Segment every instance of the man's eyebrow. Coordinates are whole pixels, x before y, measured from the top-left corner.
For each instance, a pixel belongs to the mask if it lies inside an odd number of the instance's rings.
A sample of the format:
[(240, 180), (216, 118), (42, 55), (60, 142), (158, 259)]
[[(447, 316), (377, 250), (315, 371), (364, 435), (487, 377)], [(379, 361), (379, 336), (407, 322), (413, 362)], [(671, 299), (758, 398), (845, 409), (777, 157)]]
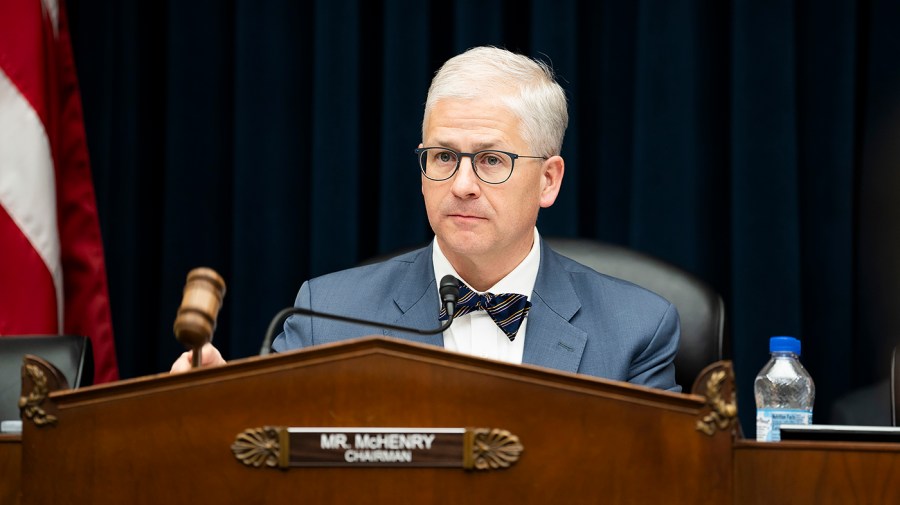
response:
[(453, 149), (457, 149), (453, 142), (447, 142), (441, 139), (436, 139), (433, 141), (426, 144), (425, 143), (425, 147), (445, 147)]
[(480, 142), (482, 143), (477, 143), (473, 145), (473, 150), (477, 152), (477, 151), (493, 149), (497, 149), (497, 142)]
[[(451, 141), (446, 141), (439, 139), (437, 139), (425, 147), (433, 146), (434, 147), (445, 147), (460, 151), (460, 150), (457, 144)], [(476, 152), (484, 150), (494, 150), (498, 149), (496, 142), (480, 142), (473, 145), (473, 152)]]

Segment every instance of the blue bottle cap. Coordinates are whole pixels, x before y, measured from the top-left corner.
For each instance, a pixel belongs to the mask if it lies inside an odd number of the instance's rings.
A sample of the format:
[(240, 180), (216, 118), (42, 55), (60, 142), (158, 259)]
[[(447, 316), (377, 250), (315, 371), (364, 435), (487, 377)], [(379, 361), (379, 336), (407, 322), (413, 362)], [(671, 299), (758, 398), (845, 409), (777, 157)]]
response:
[(775, 352), (791, 352), (800, 357), (801, 351), (801, 344), (799, 340), (793, 337), (785, 336), (775, 336), (770, 338), (770, 342), (769, 347), (770, 353)]

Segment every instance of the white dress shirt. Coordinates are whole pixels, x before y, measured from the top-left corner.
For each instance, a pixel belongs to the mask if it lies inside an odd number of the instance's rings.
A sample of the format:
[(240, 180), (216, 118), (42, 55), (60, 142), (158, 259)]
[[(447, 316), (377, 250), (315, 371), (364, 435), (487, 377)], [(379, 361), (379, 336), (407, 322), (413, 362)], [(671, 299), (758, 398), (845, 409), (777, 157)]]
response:
[[(522, 363), (528, 316), (524, 319), (516, 335), (515, 340), (511, 341), (484, 310), (478, 310), (454, 319), (452, 326), (443, 333), (444, 345), (446, 349), (470, 355), (518, 364)], [(527, 296), (530, 301), (540, 263), (540, 235), (535, 227), (533, 245), (531, 251), (517, 267), (487, 291), (494, 294), (507, 293), (519, 293)], [(433, 249), (433, 261), (436, 283), (446, 275), (451, 274), (465, 282), (452, 266), (446, 257), (435, 239)], [(439, 301), (436, 311), (441, 309)]]

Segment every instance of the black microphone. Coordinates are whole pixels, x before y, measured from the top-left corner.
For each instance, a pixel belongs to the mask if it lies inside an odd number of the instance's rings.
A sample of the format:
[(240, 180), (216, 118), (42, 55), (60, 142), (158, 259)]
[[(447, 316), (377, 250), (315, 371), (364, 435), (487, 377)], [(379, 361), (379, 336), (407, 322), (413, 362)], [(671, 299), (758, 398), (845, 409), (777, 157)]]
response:
[(277, 313), (270, 323), (260, 350), (260, 355), (267, 355), (271, 353), (271, 344), (277, 330), (289, 316), (296, 314), (318, 317), (363, 325), (374, 326), (423, 335), (430, 335), (440, 333), (448, 329), (454, 320), (455, 306), (459, 296), (459, 286), (460, 282), (454, 275), (446, 275), (440, 280), (439, 289), (441, 301), (448, 315), (448, 319), (439, 328), (424, 330), (349, 317), (334, 314), (317, 312), (309, 309), (294, 307), (286, 308)]

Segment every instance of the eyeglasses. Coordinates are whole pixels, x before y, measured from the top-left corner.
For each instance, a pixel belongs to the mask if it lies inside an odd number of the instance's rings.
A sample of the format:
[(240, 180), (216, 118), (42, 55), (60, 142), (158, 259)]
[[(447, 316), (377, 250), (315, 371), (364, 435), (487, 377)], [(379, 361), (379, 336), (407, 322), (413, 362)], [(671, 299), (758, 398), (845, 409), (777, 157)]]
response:
[(487, 184), (500, 184), (507, 181), (511, 177), (515, 162), (519, 158), (529, 158), (546, 160), (548, 157), (536, 156), (521, 156), (517, 154), (498, 150), (484, 150), (472, 153), (466, 153), (443, 147), (426, 147), (414, 149), (418, 157), (421, 170), (427, 179), (438, 181), (443, 181), (452, 177), (459, 169), (462, 157), (471, 157), (473, 169), (478, 178)]

